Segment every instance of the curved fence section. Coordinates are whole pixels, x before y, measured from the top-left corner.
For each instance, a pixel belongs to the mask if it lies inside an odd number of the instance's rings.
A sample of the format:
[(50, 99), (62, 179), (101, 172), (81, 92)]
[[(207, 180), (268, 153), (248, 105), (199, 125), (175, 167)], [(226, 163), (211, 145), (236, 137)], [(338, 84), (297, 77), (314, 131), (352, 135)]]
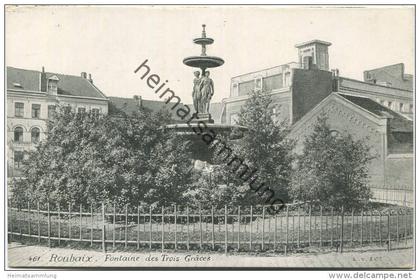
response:
[(360, 209), (349, 209), (318, 206), (306, 204), (288, 205), (275, 214), (270, 213), (265, 206), (229, 207), (216, 208), (209, 206), (192, 207), (177, 205), (169, 207), (134, 207), (130, 206), (118, 207), (114, 205), (94, 205), (87, 207), (72, 205), (43, 205), (29, 203), (25, 209), (8, 206), (8, 241), (18, 240), (42, 243), (51, 246), (61, 246), (72, 242), (105, 250), (143, 249), (150, 250), (173, 250), (236, 251), (258, 252), (267, 251), (287, 253), (292, 252), (305, 252), (313, 250), (331, 250), (336, 251), (351, 250), (358, 247), (392, 249), (412, 246), (413, 230), (413, 208), (394, 207), (380, 210)]

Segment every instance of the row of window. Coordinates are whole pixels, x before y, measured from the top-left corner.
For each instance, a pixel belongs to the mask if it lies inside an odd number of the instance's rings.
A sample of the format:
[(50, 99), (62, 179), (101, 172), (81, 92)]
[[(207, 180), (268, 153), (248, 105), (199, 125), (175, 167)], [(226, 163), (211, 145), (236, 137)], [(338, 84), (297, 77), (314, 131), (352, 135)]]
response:
[[(409, 104), (400, 103), (384, 100), (378, 100), (378, 102), (384, 106), (396, 111), (398, 111), (404, 113), (413, 113), (413, 104)], [(408, 104), (408, 108), (407, 107)]]
[[(15, 117), (24, 117), (24, 103), (20, 102), (16, 102), (15, 105)], [(40, 104), (32, 104), (32, 118), (40, 119), (41, 106)], [(54, 115), (56, 109), (56, 105), (48, 105), (48, 118), (52, 118)], [(83, 107), (78, 107), (77, 112), (82, 114), (86, 112), (86, 109)], [(100, 110), (98, 108), (94, 108), (90, 111), (94, 114), (99, 114)]]
[(271, 76), (265, 77), (258, 77), (253, 80), (233, 84), (233, 91), (231, 94), (232, 97), (244, 95), (248, 95), (252, 91), (264, 91), (269, 92), (273, 90), (282, 88), (290, 86), (290, 76), (291, 76), (290, 72), (286, 72), (288, 73), (284, 73), (284, 78), (282, 73)]
[[(19, 143), (23, 143), (23, 128), (18, 126), (14, 130), (14, 142)], [(31, 129), (31, 142), (35, 144), (39, 142), (40, 138), (40, 129), (36, 127), (35, 127)]]

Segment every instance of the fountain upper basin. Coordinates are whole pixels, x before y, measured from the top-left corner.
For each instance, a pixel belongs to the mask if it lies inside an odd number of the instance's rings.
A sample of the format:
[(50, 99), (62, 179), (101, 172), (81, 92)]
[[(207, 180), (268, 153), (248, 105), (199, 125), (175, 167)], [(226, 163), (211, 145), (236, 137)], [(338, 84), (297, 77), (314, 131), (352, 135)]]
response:
[(207, 68), (211, 68), (218, 67), (224, 64), (224, 60), (221, 58), (213, 56), (192, 56), (184, 59), (183, 62), (186, 65), (191, 67), (202, 68), (200, 69)]

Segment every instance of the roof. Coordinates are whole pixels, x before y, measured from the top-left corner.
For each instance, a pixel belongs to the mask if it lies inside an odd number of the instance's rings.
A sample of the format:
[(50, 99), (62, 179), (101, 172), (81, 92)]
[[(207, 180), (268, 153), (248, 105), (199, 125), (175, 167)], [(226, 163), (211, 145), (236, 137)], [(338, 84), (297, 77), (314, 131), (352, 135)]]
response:
[[(45, 72), (46, 80), (51, 79), (58, 80), (58, 95), (66, 95), (79, 97), (98, 98), (107, 99), (107, 97), (91, 82), (83, 77), (56, 73)], [(7, 67), (7, 89), (37, 92), (42, 95), (40, 81), (41, 83), (41, 71), (22, 69), (11, 67)], [(20, 87), (16, 85), (20, 83)]]
[(299, 48), (307, 45), (314, 44), (320, 44), (328, 46), (329, 46), (332, 44), (329, 42), (316, 39), (314, 40), (313, 40), (301, 43), (295, 45), (296, 48)]
[(115, 107), (115, 109), (120, 110), (129, 115), (139, 110), (139, 105), (141, 102), (141, 108), (145, 108), (153, 112), (157, 112), (161, 110), (167, 110), (172, 113), (172, 119), (179, 121), (183, 121), (176, 113), (171, 110), (172, 106), (177, 103), (171, 102), (167, 104), (163, 101), (145, 100), (140, 97), (137, 99), (133, 98), (113, 97), (109, 97), (110, 105), (110, 111), (112, 114), (112, 107)]
[(369, 98), (340, 94), (344, 98), (353, 103), (379, 117), (384, 117), (389, 119), (389, 128), (391, 132), (413, 132), (413, 122), (405, 117), (394, 111), (376, 102)]

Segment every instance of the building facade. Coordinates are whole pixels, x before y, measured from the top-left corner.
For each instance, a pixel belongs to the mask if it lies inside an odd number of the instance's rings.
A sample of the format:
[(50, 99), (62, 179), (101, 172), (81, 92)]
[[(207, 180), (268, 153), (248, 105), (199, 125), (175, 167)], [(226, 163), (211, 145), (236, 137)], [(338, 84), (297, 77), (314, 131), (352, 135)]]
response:
[[(271, 113), (275, 119), (286, 122), (290, 127), (289, 137), (297, 141), (296, 152), (301, 154), (303, 147), (303, 139), (312, 132), (312, 127), (318, 116), (322, 114), (327, 116), (327, 120), (333, 129), (341, 133), (350, 133), (357, 139), (367, 139), (376, 157), (369, 166), (370, 184), (376, 199), (387, 197), (382, 201), (408, 205), (413, 196), (413, 117), (414, 113), (412, 75), (404, 74), (404, 64), (391, 65), (364, 72), (364, 81), (342, 77), (337, 69), (329, 70), (328, 48), (332, 43), (316, 40), (296, 45), (298, 52), (298, 63), (290, 63), (245, 74), (232, 78), (230, 96), (223, 100), (223, 107), (220, 122), (234, 124), (241, 109), (252, 91), (260, 91), (271, 95), (272, 99)], [(389, 194), (395, 199), (390, 199)]]
[(53, 115), (57, 106), (71, 106), (76, 112), (90, 111), (97, 113), (108, 114), (108, 99), (94, 84), (91, 76), (83, 72), (80, 76), (76, 76), (45, 72), (44, 67), (41, 71), (37, 71), (15, 68), (11, 67), (7, 67), (6, 77), (7, 83), (7, 151), (8, 177), (19, 177), (23, 159), (24, 159), (26, 152), (32, 149), (41, 141), (46, 138), (47, 128), (47, 122)]
[[(412, 118), (414, 110), (413, 102), (412, 75), (404, 74), (404, 64), (392, 65), (364, 72), (365, 80), (361, 81), (340, 76), (339, 69), (329, 70), (329, 47), (331, 43), (319, 40), (313, 40), (300, 44), (295, 45), (298, 51), (298, 63), (294, 62), (236, 76), (231, 79), (230, 96), (223, 100), (223, 111), (219, 122), (234, 124), (241, 107), (245, 104), (250, 92), (259, 91), (272, 95), (273, 103), (272, 109), (273, 116), (281, 120), (285, 120), (291, 125), (296, 122), (311, 109), (331, 93), (340, 91), (347, 94), (370, 98), (390, 109), (406, 116)], [(368, 77), (377, 79), (367, 79)]]

